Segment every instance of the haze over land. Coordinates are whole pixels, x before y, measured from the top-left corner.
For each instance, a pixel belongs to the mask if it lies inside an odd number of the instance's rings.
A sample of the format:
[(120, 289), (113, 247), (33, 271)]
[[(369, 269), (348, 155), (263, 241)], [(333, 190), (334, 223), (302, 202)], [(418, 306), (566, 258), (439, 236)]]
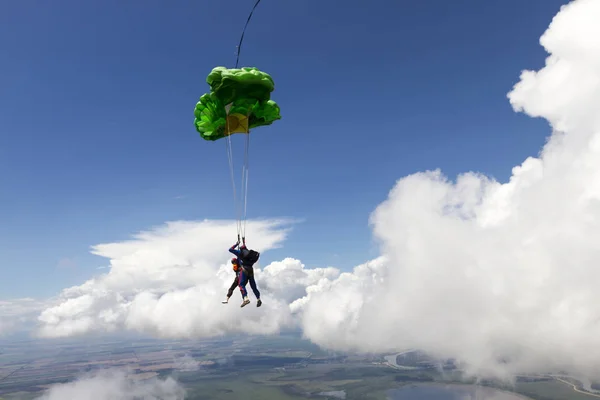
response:
[[(523, 71), (507, 98), (515, 111), (548, 121), (552, 133), (537, 157), (531, 157), (514, 167), (510, 181), (503, 183), (469, 170), (452, 181), (440, 171), (425, 171), (401, 178), (369, 219), (382, 256), (343, 273), (337, 268), (312, 268), (291, 257), (257, 268), (256, 279), (263, 296), (264, 306), (239, 309), (237, 291), (228, 305), (219, 304), (233, 278), (225, 250), (232, 244), (233, 221), (177, 221), (137, 234), (132, 240), (96, 245), (93, 253), (106, 258), (108, 271), (80, 285), (64, 289), (57, 297), (41, 303), (25, 299), (2, 303), (1, 333), (13, 332), (33, 311), (37, 317), (36, 335), (51, 338), (130, 331), (166, 338), (205, 338), (232, 333), (277, 335), (280, 331), (299, 328), (309, 340), (332, 351), (391, 352), (414, 347), (443, 358), (456, 358), (467, 371), (485, 377), (509, 378), (516, 373), (534, 373), (561, 370), (577, 376), (600, 377), (600, 360), (592, 349), (600, 347), (600, 292), (597, 288), (600, 259), (600, 45), (600, 0), (576, 0), (561, 9), (539, 41), (548, 53), (545, 67), (538, 71)], [(79, 391), (81, 387), (107, 388), (106, 379), (116, 382), (117, 392), (133, 394), (157, 390), (180, 396), (177, 384), (167, 380), (129, 386), (120, 375), (103, 374), (53, 391), (46, 399), (64, 398), (64, 391)], [(247, 236), (262, 254), (284, 245), (288, 230), (303, 222), (285, 219), (249, 221)]]

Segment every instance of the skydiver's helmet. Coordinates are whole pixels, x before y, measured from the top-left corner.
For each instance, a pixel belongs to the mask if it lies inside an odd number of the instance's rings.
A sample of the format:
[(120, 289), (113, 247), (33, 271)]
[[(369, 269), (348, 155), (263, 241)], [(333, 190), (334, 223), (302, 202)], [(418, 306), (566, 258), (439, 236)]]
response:
[(231, 259), (231, 262), (233, 270), (236, 272), (238, 271), (240, 267), (238, 261), (236, 257), (235, 257)]

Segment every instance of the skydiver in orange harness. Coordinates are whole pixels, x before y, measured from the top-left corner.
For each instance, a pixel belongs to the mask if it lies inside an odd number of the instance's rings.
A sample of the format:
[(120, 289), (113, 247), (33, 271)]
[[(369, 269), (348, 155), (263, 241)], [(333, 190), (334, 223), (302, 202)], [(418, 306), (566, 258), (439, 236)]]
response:
[[(239, 285), (239, 278), (241, 267), (240, 263), (236, 257), (235, 257), (231, 259), (232, 268), (236, 275), (227, 293), (226, 300), (222, 301), (223, 304), (227, 304), (234, 291), (235, 287)], [(242, 297), (244, 297), (243, 292), (242, 293)]]

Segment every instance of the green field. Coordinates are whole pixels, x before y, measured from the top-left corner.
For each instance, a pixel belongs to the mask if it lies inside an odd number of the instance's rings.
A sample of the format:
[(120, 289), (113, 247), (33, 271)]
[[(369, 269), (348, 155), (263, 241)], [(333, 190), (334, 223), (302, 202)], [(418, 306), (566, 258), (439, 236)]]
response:
[(316, 365), (303, 368), (280, 371), (262, 371), (258, 370), (243, 372), (217, 380), (211, 379), (204, 379), (199, 382), (186, 382), (193, 380), (193, 376), (181, 377), (180, 381), (184, 381), (189, 389), (189, 399), (197, 400), (204, 399), (225, 400), (242, 398), (249, 400), (268, 399), (299, 399), (316, 398), (327, 400), (327, 396), (321, 396), (317, 393), (344, 390), (348, 393), (346, 399), (385, 399), (385, 390), (402, 385), (396, 379), (398, 374), (390, 368), (382, 367), (358, 367), (339, 365)]
[[(207, 379), (197, 380), (193, 374), (182, 379), (189, 388), (188, 400), (230, 400), (242, 398), (249, 400), (261, 400), (280, 399), (287, 400), (312, 398), (326, 400), (335, 398), (317, 395), (318, 393), (343, 390), (346, 394), (346, 399), (386, 400), (386, 391), (406, 385), (448, 382), (452, 381), (442, 379), (441, 375), (434, 371), (418, 371), (402, 372), (381, 366), (330, 364), (323, 365), (310, 365), (304, 368), (293, 369), (282, 371), (261, 371), (257, 369), (221, 377), (217, 379)], [(514, 388), (498, 387), (537, 400), (592, 400), (598, 397), (576, 392), (570, 386), (555, 380), (519, 383)]]

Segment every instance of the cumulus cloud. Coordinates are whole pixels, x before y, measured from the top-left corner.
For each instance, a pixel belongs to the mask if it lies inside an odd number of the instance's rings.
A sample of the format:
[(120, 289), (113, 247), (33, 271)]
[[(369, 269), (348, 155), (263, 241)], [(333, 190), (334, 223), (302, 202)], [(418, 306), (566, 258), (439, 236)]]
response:
[(21, 330), (30, 329), (34, 323), (38, 313), (43, 310), (46, 305), (45, 303), (31, 298), (17, 298), (19, 299), (4, 300), (0, 300), (0, 336), (8, 335)]
[(336, 278), (340, 273), (339, 269), (331, 267), (323, 268), (307, 268), (298, 260), (290, 258), (286, 258), (278, 262), (274, 262), (265, 267), (263, 271), (256, 272), (256, 278), (261, 282), (261, 286), (271, 293), (277, 298), (288, 304), (306, 295), (306, 288), (323, 281)]
[(477, 173), (465, 173), (451, 183), (439, 170), (419, 173), (401, 179), (371, 217), (374, 234), (380, 242), (384, 256), (377, 262), (357, 267), (352, 274), (342, 274), (335, 280), (309, 288), (310, 295), (303, 299), (302, 325), (306, 335), (318, 344), (341, 350), (389, 351), (400, 348), (419, 348), (441, 356), (459, 358), (473, 372), (497, 376), (519, 371), (528, 372), (559, 368), (577, 373), (600, 376), (600, 361), (592, 350), (600, 345), (600, 291), (596, 288), (600, 274), (600, 58), (600, 2), (593, 0), (577, 0), (562, 8), (540, 40), (550, 55), (541, 71), (524, 71), (508, 97), (514, 109), (549, 121), (554, 130), (538, 158), (531, 157), (515, 168), (509, 182), (503, 184)]
[[(201, 337), (238, 332), (270, 334), (298, 323), (307, 338), (329, 349), (380, 352), (418, 348), (437, 356), (457, 358), (470, 373), (503, 377), (513, 373), (560, 369), (590, 376), (600, 376), (600, 361), (591, 350), (600, 345), (600, 294), (596, 283), (600, 275), (600, 154), (600, 44), (600, 1), (578, 0), (561, 9), (540, 41), (550, 55), (540, 71), (524, 71), (508, 97), (515, 111), (548, 120), (554, 131), (538, 157), (531, 157), (515, 168), (507, 184), (476, 173), (464, 173), (452, 182), (439, 171), (417, 173), (399, 180), (385, 201), (370, 215), (373, 231), (381, 246), (381, 256), (344, 273), (335, 268), (309, 269), (298, 260), (288, 258), (255, 270), (265, 306), (259, 310), (251, 305), (242, 310), (234, 300), (226, 306), (219, 304), (233, 278), (225, 251), (230, 246), (233, 222), (176, 222), (138, 235), (133, 241), (96, 246), (94, 252), (111, 260), (108, 272), (80, 285), (64, 290), (55, 305), (44, 310), (39, 317), (41, 336), (52, 337), (125, 329), (167, 337)], [(253, 246), (264, 253), (282, 243), (290, 226), (281, 221), (252, 221), (248, 227)]]
[[(203, 221), (199, 222), (174, 222), (139, 234), (132, 240), (95, 246), (94, 253), (110, 260), (109, 271), (78, 286), (64, 289), (53, 306), (46, 308), (39, 316), (40, 325), (38, 334), (43, 337), (62, 337), (97, 332), (112, 332), (124, 329), (151, 334), (161, 337), (203, 337), (235, 332), (243, 332), (260, 334), (275, 333), (291, 323), (291, 313), (286, 302), (270, 295), (269, 285), (276, 291), (281, 290), (276, 281), (268, 278), (270, 269), (266, 269), (267, 278), (263, 293), (264, 304), (260, 311), (250, 305), (241, 310), (235, 296), (227, 306), (220, 303), (235, 276), (232, 271), (227, 250), (232, 245), (232, 234), (235, 230), (235, 222)], [(290, 228), (290, 221), (250, 221), (247, 227), (248, 237), (253, 239), (251, 245), (261, 250), (262, 254), (280, 245)], [(257, 279), (262, 271), (257, 263)]]
[(172, 378), (161, 379), (156, 377), (143, 380), (132, 377), (125, 370), (112, 369), (108, 370), (101, 370), (92, 374), (86, 375), (73, 382), (55, 385), (35, 400), (61, 400), (65, 399), (92, 400), (134, 400), (138, 399), (159, 400), (184, 400), (186, 392), (184, 388)]

